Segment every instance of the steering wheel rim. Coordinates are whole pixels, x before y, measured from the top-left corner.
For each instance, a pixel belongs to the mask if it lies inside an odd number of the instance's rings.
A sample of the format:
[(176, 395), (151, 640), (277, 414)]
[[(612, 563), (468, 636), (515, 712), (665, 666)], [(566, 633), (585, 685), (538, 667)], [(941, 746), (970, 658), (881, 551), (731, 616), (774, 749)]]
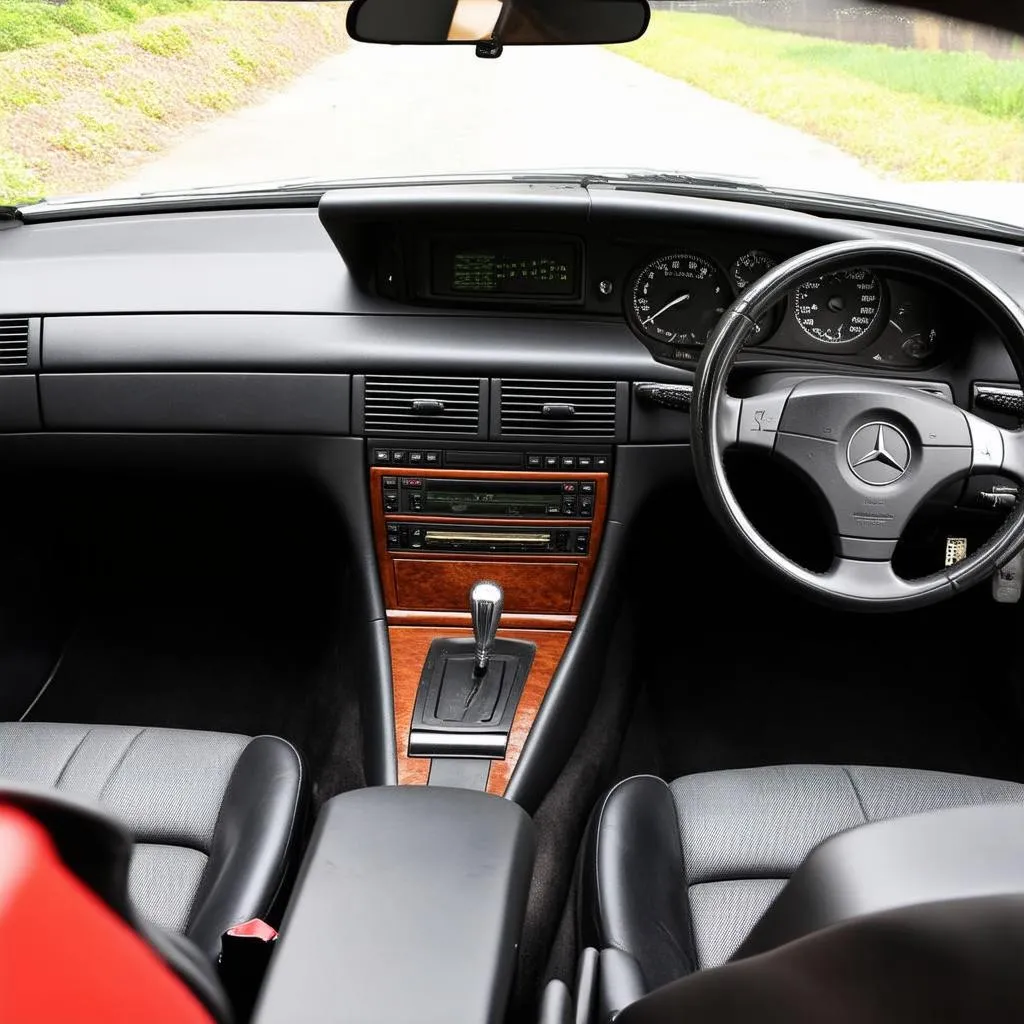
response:
[[(924, 275), (954, 291), (981, 312), (1004, 340), (1019, 380), (1024, 380), (1024, 313), (1004, 291), (959, 260), (925, 246), (861, 240), (829, 244), (786, 260), (752, 285), (727, 310), (708, 339), (696, 373), (692, 411), (692, 451), (697, 482), (712, 513), (740, 549), (775, 576), (820, 603), (861, 611), (907, 610), (945, 600), (991, 576), (1024, 545), (1024, 501), (1018, 502), (994, 537), (958, 565), (917, 580), (904, 580), (892, 570), (893, 529), (901, 531), (924, 499), (945, 484), (974, 473), (999, 473), (1024, 483), (1024, 432), (1003, 430), (946, 402), (910, 389), (863, 377), (827, 378), (738, 400), (728, 393), (727, 383), (738, 356), (760, 320), (800, 282), (826, 273), (863, 267)], [(812, 572), (781, 553), (760, 534), (740, 506), (726, 476), (723, 457), (726, 448), (748, 445), (788, 458), (819, 489), (835, 519), (836, 558), (827, 573)], [(892, 463), (892, 476), (900, 469), (906, 441), (906, 462), (895, 481), (864, 483), (854, 467), (854, 457), (878, 427), (876, 461)], [(807, 438), (789, 430), (795, 416), (803, 430), (810, 409), (829, 419), (828, 434)], [(886, 534), (882, 545), (871, 532), (845, 536), (854, 521), (862, 531), (876, 530)], [(888, 445), (898, 449), (897, 457), (886, 459)], [(828, 481), (817, 480), (809, 465)]]

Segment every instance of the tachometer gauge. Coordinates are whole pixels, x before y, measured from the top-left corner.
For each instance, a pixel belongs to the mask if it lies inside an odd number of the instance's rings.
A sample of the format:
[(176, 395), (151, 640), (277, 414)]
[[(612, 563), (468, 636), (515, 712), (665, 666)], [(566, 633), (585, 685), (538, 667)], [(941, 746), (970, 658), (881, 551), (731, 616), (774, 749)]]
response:
[(798, 286), (794, 294), (794, 312), (797, 323), (806, 334), (816, 342), (827, 345), (847, 345), (868, 341), (880, 324), (883, 310), (883, 295), (881, 281), (868, 269), (855, 269), (827, 274)]
[(731, 301), (731, 292), (725, 276), (711, 260), (699, 255), (678, 253), (656, 259), (641, 269), (636, 277), (627, 313), (634, 328), (645, 337), (675, 346), (702, 346)]
[[(731, 277), (738, 293), (742, 293), (777, 265), (779, 261), (769, 253), (761, 250), (752, 250), (739, 258), (731, 267)], [(777, 306), (760, 319), (748, 344), (758, 344), (773, 334), (781, 318), (781, 306)]]

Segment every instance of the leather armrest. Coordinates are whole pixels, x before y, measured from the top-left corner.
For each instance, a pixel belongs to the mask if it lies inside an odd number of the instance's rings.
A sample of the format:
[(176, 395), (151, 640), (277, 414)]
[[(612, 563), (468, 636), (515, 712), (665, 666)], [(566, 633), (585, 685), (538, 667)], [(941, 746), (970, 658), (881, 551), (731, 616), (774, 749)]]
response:
[(824, 841), (808, 855), (733, 957), (737, 961), (775, 948), (849, 919), (910, 906), (976, 897), (1024, 895), (1024, 806), (1015, 804), (976, 806), (944, 810), (863, 825)]
[(504, 1019), (533, 868), (535, 845), (532, 821), (517, 804), (477, 792), (430, 787), (386, 787), (352, 792), (327, 801), (319, 817), (254, 1017), (257, 1024), (291, 1024), (297, 1017), (322, 1023), (361, 1021), (394, 1024), (431, 1020), (455, 1024), (477, 1024)]

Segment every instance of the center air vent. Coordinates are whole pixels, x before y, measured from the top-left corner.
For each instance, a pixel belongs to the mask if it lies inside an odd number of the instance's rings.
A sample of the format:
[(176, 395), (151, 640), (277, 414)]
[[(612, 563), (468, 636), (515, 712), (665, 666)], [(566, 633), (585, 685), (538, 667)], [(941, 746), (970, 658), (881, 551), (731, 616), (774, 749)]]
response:
[(618, 433), (618, 385), (614, 382), (505, 379), (500, 384), (500, 430), (502, 438), (573, 438), (616, 441)]
[(476, 438), (480, 436), (482, 382), (475, 378), (367, 376), (365, 380), (363, 413), (365, 433), (369, 435), (397, 435)]
[(27, 366), (29, 361), (29, 320), (25, 318), (0, 318), (0, 368)]

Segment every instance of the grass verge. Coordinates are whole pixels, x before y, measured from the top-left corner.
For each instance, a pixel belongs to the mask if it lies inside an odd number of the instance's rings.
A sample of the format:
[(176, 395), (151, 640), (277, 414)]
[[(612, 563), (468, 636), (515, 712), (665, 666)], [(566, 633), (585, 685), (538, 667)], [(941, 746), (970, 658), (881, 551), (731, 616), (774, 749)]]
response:
[(332, 53), (342, 52), (347, 42), (344, 26), (346, 3), (244, 3), (222, 0), (125, 0), (125, 8), (172, 6), (179, 12), (147, 18), (124, 28), (0, 53), (0, 204), (101, 189), (125, 177), (131, 169), (177, 140), (185, 130), (198, 122), (255, 101)]
[(648, 67), (829, 141), (879, 170), (912, 181), (955, 180), (1024, 181), (1024, 62), (993, 60), (981, 54), (919, 51), (809, 39), (805, 36), (750, 27), (726, 17), (657, 11), (644, 38), (612, 49)]
[(66, 0), (62, 4), (42, 0), (3, 0), (0, 4), (0, 53), (51, 42), (68, 41), (75, 37), (120, 29), (154, 16), (196, 9), (207, 5), (211, 0)]

